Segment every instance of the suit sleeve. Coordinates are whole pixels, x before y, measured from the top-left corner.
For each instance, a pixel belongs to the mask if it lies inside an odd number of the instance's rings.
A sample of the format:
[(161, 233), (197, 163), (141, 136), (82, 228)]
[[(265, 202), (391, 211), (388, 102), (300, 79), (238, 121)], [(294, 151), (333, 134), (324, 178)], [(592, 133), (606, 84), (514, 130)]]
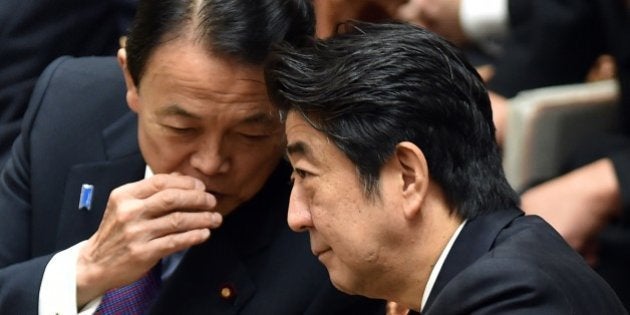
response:
[(602, 19), (594, 0), (510, 0), (508, 4), (509, 20), (509, 35), (506, 39), (502, 56), (495, 62), (495, 75), (489, 83), (489, 89), (510, 98), (520, 91), (545, 86), (580, 82), (584, 80), (591, 65), (604, 48), (605, 39)]
[(39, 288), (45, 267), (52, 256), (32, 257), (32, 236), (34, 228), (32, 222), (32, 207), (30, 203), (30, 146), (31, 128), (37, 117), (41, 102), (47, 90), (48, 85), (57, 67), (66, 59), (62, 58), (56, 61), (44, 72), (35, 89), (25, 117), (22, 133), (18, 138), (5, 167), (0, 174), (0, 230), (0, 314), (37, 314)]

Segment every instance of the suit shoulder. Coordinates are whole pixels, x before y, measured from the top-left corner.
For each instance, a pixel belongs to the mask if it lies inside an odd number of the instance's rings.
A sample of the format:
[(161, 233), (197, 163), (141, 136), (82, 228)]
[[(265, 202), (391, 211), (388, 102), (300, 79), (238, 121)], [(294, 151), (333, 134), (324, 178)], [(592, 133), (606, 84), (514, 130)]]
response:
[(126, 89), (122, 73), (114, 57), (90, 57), (74, 58), (65, 56), (57, 59), (50, 64), (39, 78), (32, 96), (26, 116), (26, 120), (31, 124), (40, 116), (46, 125), (50, 124), (55, 127), (60, 127), (71, 122), (93, 121), (98, 123), (99, 127), (109, 124), (129, 111), (125, 101)]
[(100, 94), (99, 89), (105, 92), (125, 90), (122, 72), (118, 65), (114, 57), (83, 57), (77, 58), (66, 56), (58, 58), (48, 65), (42, 75), (39, 79), (37, 85), (40, 93), (54, 89), (59, 90), (59, 95), (64, 95), (71, 96), (70, 93), (74, 93), (78, 94), (89, 93), (94, 97), (95, 93)]
[[(437, 296), (435, 305), (441, 305), (443, 311), (448, 307), (466, 308), (463, 313), (484, 313), (493, 314), (506, 312), (525, 313), (529, 312), (587, 314), (592, 313), (625, 314), (624, 309), (616, 295), (609, 285), (588, 266), (579, 255), (572, 250), (547, 223), (536, 217), (522, 217), (515, 220), (511, 226), (502, 231), (494, 246), (491, 250), (465, 269), (451, 280)], [(457, 297), (468, 296), (457, 306), (451, 306), (444, 302)], [(471, 296), (468, 292), (476, 292)]]

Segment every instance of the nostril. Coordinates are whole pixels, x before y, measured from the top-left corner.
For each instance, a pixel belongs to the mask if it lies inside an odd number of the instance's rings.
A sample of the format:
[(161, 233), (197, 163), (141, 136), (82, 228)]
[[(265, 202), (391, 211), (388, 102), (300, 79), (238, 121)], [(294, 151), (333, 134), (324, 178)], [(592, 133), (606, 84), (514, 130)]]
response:
[(225, 173), (229, 170), (230, 166), (229, 160), (224, 157), (216, 153), (210, 154), (197, 153), (191, 157), (191, 165), (195, 168), (200, 172), (208, 176), (216, 174)]

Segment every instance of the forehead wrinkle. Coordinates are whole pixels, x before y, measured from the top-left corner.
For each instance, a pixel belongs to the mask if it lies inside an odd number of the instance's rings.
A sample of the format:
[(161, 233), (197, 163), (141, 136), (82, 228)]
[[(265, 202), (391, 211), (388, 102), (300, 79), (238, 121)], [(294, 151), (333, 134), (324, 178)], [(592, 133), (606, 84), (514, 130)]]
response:
[[(155, 74), (156, 78), (160, 76), (167, 77), (166, 81), (168, 85), (167, 89), (171, 90), (175, 90), (199, 99), (205, 99), (220, 102), (229, 102), (239, 100), (244, 103), (268, 100), (268, 96), (263, 82), (254, 79), (240, 78), (234, 79), (231, 83), (214, 81), (217, 86), (209, 85), (199, 85), (200, 79), (191, 76), (190, 73), (181, 73), (177, 70), (169, 72), (162, 69), (156, 69)], [(238, 81), (254, 83), (259, 84), (261, 88), (251, 85), (250, 87), (244, 86), (237, 86)], [(162, 67), (170, 67), (170, 65), (162, 65)], [(230, 89), (229, 85), (234, 89)]]
[(162, 109), (158, 110), (158, 115), (163, 116), (178, 116), (199, 120), (201, 119), (201, 117), (197, 115), (186, 110), (180, 106), (176, 104), (174, 104)]

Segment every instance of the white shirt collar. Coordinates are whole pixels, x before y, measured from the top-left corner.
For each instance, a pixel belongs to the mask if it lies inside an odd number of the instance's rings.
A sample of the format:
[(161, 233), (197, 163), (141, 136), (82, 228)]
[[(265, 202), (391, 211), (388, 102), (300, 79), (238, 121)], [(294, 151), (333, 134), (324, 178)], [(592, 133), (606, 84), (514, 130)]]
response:
[(152, 177), (154, 174), (150, 167), (147, 165), (145, 168), (145, 172), (144, 179), (146, 179)]
[(453, 234), (445, 247), (442, 251), (436, 263), (431, 272), (428, 280), (425, 287), (422, 298), (420, 308), (421, 312), (426, 303), (432, 289), (443, 265), (455, 241), (459, 235), (462, 229), (466, 222), (465, 219), (459, 226)]

